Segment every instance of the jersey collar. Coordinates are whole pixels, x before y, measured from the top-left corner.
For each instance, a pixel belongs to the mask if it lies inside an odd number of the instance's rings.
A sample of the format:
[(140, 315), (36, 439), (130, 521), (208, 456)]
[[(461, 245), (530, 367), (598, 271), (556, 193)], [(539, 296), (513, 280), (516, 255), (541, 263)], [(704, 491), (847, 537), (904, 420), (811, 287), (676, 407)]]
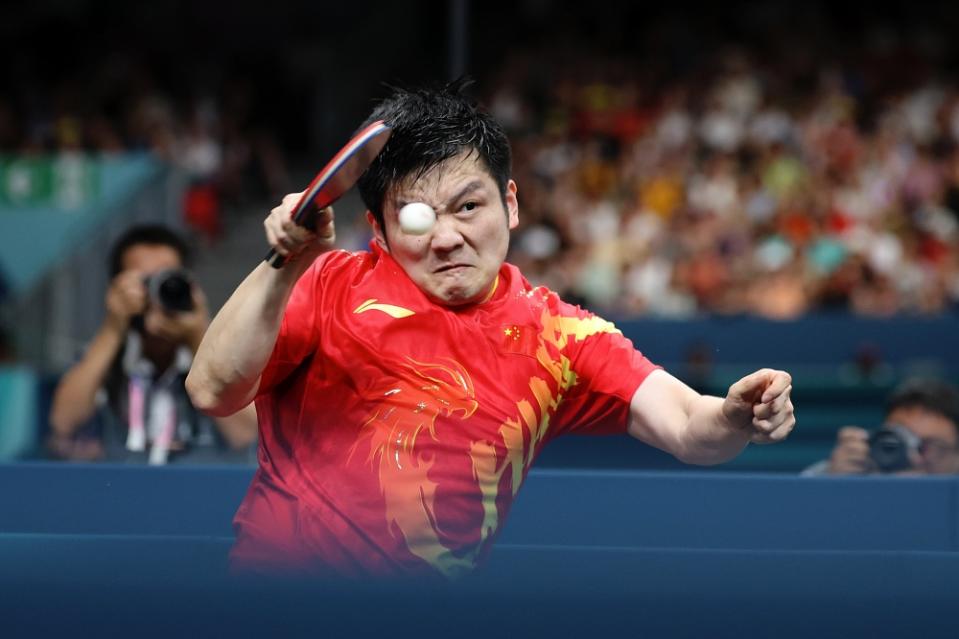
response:
[(453, 312), (462, 313), (468, 313), (480, 310), (486, 310), (495, 306), (506, 297), (511, 284), (511, 274), (507, 263), (502, 264), (490, 290), (486, 297), (479, 302), (462, 307), (447, 307), (434, 302), (415, 284), (402, 267), (374, 238), (370, 242), (369, 247), (373, 257), (374, 269), (378, 265), (386, 268), (389, 273), (402, 279), (428, 304), (445, 308)]

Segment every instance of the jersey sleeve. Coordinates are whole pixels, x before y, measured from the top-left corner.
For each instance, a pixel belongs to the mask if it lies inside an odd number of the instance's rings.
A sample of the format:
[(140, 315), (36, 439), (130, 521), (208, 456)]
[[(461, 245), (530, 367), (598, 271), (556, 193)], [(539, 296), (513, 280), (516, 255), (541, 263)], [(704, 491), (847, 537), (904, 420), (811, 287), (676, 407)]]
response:
[(288, 377), (290, 373), (314, 353), (319, 343), (319, 327), (324, 311), (328, 311), (323, 302), (325, 296), (325, 288), (331, 269), (335, 267), (335, 256), (340, 252), (329, 252), (316, 259), (309, 269), (302, 275), (295, 285), (283, 316), (279, 333), (273, 350), (266, 366), (261, 374), (261, 380), (257, 395), (266, 394)]
[(567, 347), (571, 368), (576, 377), (576, 382), (559, 408), (560, 426), (557, 433), (602, 434), (624, 433), (628, 427), (630, 402), (635, 392), (650, 373), (660, 368), (644, 356), (613, 324), (577, 307), (567, 307), (574, 309), (576, 319), (595, 329), (585, 335), (570, 335)]

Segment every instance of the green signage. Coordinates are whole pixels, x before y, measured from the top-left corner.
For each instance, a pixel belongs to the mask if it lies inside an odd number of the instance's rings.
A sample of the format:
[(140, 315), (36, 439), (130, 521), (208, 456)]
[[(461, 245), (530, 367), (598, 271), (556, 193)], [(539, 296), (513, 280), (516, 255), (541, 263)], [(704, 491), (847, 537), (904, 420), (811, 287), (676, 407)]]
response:
[(0, 158), (0, 208), (24, 208), (41, 207), (68, 210), (78, 209), (92, 202), (99, 196), (100, 176), (98, 161), (81, 154), (72, 153), (55, 156), (9, 156)]

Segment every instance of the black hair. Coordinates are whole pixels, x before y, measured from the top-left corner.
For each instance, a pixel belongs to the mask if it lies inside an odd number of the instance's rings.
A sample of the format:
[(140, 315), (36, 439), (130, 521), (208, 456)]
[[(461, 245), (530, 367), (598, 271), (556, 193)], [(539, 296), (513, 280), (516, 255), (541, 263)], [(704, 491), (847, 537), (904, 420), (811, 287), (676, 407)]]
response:
[(114, 243), (110, 251), (108, 265), (111, 279), (123, 270), (123, 259), (126, 252), (135, 245), (168, 246), (177, 252), (183, 265), (186, 266), (190, 260), (190, 251), (185, 241), (175, 232), (168, 227), (156, 224), (133, 226), (122, 234)]
[(915, 378), (907, 380), (897, 387), (886, 401), (886, 415), (899, 408), (909, 408), (918, 407), (942, 416), (950, 420), (959, 432), (959, 388), (942, 380)]
[(391, 136), (381, 152), (357, 182), (364, 204), (384, 229), (383, 202), (389, 190), (408, 177), (419, 177), (443, 162), (465, 151), (477, 154), (498, 186), (501, 197), (505, 203), (506, 190), (511, 171), (511, 153), (509, 141), (501, 125), (464, 92), (472, 81), (462, 78), (437, 88), (407, 89), (392, 87), (393, 93), (376, 107), (359, 129), (381, 119), (392, 128)]

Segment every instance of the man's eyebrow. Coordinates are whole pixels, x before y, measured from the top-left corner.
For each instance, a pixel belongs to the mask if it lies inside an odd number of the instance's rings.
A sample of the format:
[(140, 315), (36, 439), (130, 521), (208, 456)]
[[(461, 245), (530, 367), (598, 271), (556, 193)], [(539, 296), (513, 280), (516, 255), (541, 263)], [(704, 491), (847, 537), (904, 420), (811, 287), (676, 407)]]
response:
[[(448, 204), (454, 203), (466, 196), (478, 190), (484, 189), (486, 185), (481, 180), (477, 179), (471, 181), (462, 187), (461, 189), (448, 199)], [(395, 201), (396, 208), (400, 209), (411, 202), (402, 197), (398, 197)]]
[(473, 180), (467, 184), (451, 197), (448, 201), (449, 203), (453, 203), (472, 193), (485, 187), (484, 183), (480, 180)]

